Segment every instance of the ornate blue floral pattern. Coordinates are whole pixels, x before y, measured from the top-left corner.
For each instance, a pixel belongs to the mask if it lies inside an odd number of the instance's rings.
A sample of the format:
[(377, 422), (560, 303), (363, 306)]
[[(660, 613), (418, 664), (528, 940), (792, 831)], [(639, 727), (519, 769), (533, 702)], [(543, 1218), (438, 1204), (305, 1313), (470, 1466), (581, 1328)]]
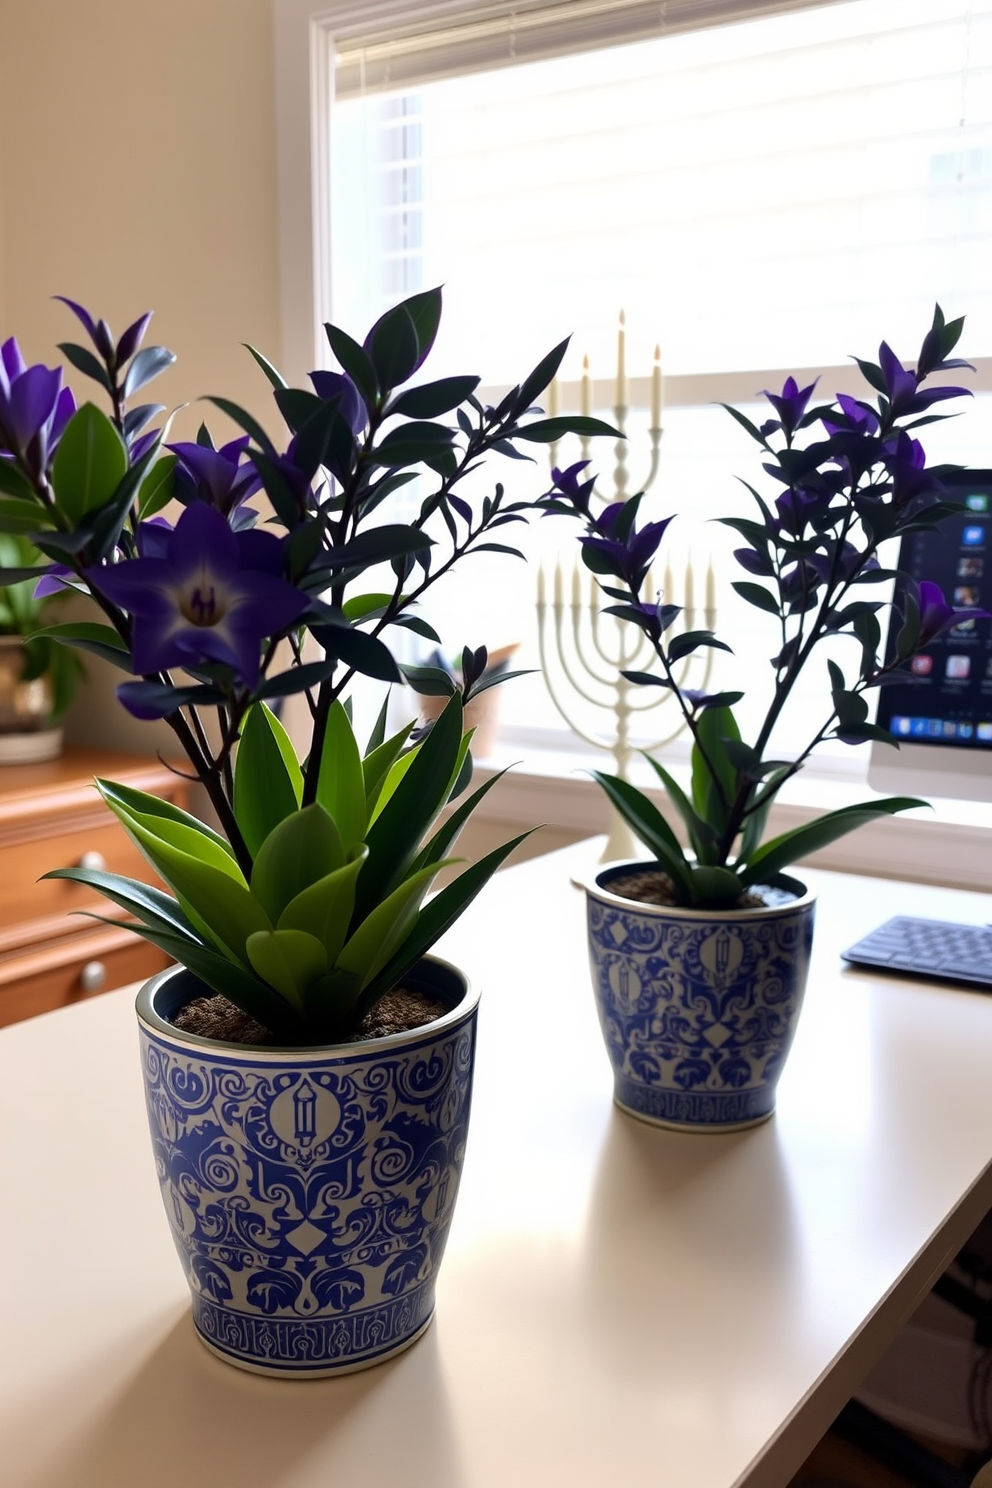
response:
[(666, 1125), (715, 1130), (755, 1124), (773, 1112), (776, 1086), (795, 1031), (807, 979), (815, 907), (813, 897), (792, 880), (786, 901), (765, 909), (724, 914), (635, 903), (610, 892), (609, 881), (622, 872), (651, 865), (627, 864), (604, 869), (587, 888), (590, 962), (598, 1012), (614, 1074), (616, 1103), (643, 1119)]
[(169, 1000), (177, 1007), (176, 981), (189, 973), (166, 973), (142, 990), (138, 1004), (147, 1107), (162, 1196), (192, 1295), (194, 1322), (203, 1340), (232, 1362), (269, 1373), (315, 1376), (366, 1367), (407, 1346), (428, 1325), (434, 1305), (434, 1285), (453, 1210), (465, 1147), (474, 1059), (476, 1006), (460, 977), (441, 962), (424, 962), (420, 968), (447, 973), (440, 996), (453, 984), (455, 1008), (441, 1020), (401, 1036), (328, 1049), (272, 1050), (209, 1042), (180, 1032), (161, 1016)]

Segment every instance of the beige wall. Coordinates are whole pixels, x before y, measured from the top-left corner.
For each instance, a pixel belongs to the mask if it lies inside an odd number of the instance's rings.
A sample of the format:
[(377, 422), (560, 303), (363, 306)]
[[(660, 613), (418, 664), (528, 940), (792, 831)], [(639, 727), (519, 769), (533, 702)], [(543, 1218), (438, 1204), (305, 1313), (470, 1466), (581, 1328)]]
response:
[[(117, 332), (146, 308), (155, 309), (154, 336), (177, 352), (180, 362), (155, 385), (159, 400), (170, 405), (220, 391), (272, 420), (266, 386), (240, 344), (250, 340), (278, 360), (279, 340), (274, 108), (270, 0), (0, 0), (0, 306), (4, 336), (16, 332), (29, 358), (53, 360), (57, 341), (74, 338), (77, 322), (50, 296), (63, 292), (106, 317)], [(176, 429), (190, 435), (204, 413), (203, 405), (182, 415)]]
[[(279, 428), (267, 385), (240, 343), (249, 341), (278, 361), (280, 344), (271, 0), (0, 0), (0, 340), (16, 333), (28, 359), (56, 362), (58, 341), (85, 337), (75, 318), (50, 296), (62, 292), (106, 318), (117, 334), (145, 309), (155, 309), (150, 339), (171, 346), (180, 359), (147, 393), (170, 407), (217, 392), (246, 405), (274, 431)], [(91, 683), (73, 709), (68, 732), (80, 742), (153, 749), (163, 741), (162, 729), (126, 720), (111, 693), (117, 676), (93, 662)], [(203, 417), (219, 436), (233, 432), (225, 417), (201, 403), (179, 413), (173, 432), (191, 438)], [(72, 371), (69, 379), (78, 396), (100, 396), (93, 385)]]

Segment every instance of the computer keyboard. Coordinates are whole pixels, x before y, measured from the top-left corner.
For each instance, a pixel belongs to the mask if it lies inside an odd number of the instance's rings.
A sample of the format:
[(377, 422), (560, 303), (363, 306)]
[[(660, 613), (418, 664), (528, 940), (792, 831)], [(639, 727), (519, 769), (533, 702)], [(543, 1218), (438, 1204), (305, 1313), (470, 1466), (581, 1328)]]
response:
[(843, 959), (855, 963), (906, 974), (948, 981), (959, 981), (992, 992), (992, 927), (899, 916), (890, 920), (842, 953)]

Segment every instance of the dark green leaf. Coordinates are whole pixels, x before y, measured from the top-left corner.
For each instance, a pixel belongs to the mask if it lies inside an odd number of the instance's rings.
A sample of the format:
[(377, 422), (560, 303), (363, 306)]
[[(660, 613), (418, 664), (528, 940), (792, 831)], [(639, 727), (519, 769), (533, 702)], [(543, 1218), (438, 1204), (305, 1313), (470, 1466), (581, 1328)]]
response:
[(172, 498), (174, 470), (178, 462), (178, 457), (172, 453), (161, 457), (154, 463), (139, 487), (138, 496), (138, 507), (140, 519), (145, 520), (164, 508)]
[(379, 398), (379, 385), (374, 366), (364, 349), (345, 332), (329, 323), (325, 323), (325, 331), (330, 347), (344, 371), (354, 383), (368, 406), (373, 407)]
[(75, 367), (86, 376), (97, 382), (108, 392), (113, 392), (111, 380), (104, 366), (93, 353), (86, 348), (73, 343), (60, 343), (58, 348)]
[(560, 417), (540, 419), (507, 432), (508, 437), (533, 442), (549, 443), (556, 442), (568, 434), (575, 434), (584, 437), (606, 436), (615, 439), (624, 439), (623, 433), (610, 425), (596, 418), (569, 415)]
[(719, 640), (709, 631), (688, 631), (673, 637), (667, 647), (669, 662), (676, 662), (700, 647), (707, 647), (721, 649), (730, 652), (731, 648), (725, 643)]
[(478, 386), (480, 379), (474, 376), (456, 376), (442, 379), (407, 390), (398, 396), (386, 410), (386, 414), (400, 414), (417, 419), (428, 419), (438, 417), (454, 409), (466, 401)]
[(350, 668), (372, 678), (389, 682), (398, 682), (402, 680), (395, 661), (387, 646), (376, 637), (348, 626), (323, 626), (313, 632), (328, 652), (343, 662)]
[(73, 525), (78, 525), (87, 514), (106, 506), (114, 495), (127, 469), (127, 455), (121, 438), (113, 424), (95, 405), (87, 403), (81, 406), (70, 420), (61, 437), (53, 465), (52, 480), (59, 509)]
[[(22, 473), (10, 460), (0, 459), (0, 491), (17, 498), (29, 500), (38, 500), (29, 481)], [(39, 501), (39, 509), (43, 510)]]
[(689, 896), (689, 867), (683, 850), (669, 824), (648, 797), (631, 784), (617, 777), (596, 771), (592, 773), (623, 818), (658, 861), (661, 867), (671, 878), (679, 895)]
[(438, 667), (401, 664), (400, 671), (407, 682), (418, 694), (432, 696), (451, 696), (457, 689), (454, 681), (450, 674)]
[(275, 388), (286, 388), (288, 384), (282, 375), (264, 355), (248, 343), (242, 343), (261, 369), (270, 383)]
[(48, 639), (92, 653), (129, 673), (133, 671), (130, 655), (123, 642), (114, 629), (108, 625), (92, 622), (73, 622), (45, 627), (34, 632), (33, 638)]
[(762, 610), (775, 616), (779, 616), (779, 606), (775, 597), (767, 590), (757, 584), (745, 581), (734, 581), (731, 586), (746, 602)]
[(840, 809), (826, 814), (814, 821), (778, 836), (757, 849), (743, 869), (737, 869), (743, 886), (761, 882), (877, 817), (928, 806), (923, 800), (906, 797), (894, 797)]
[(222, 411), (257, 443), (260, 449), (271, 458), (275, 458), (277, 454), (275, 447), (263, 428), (251, 414), (229, 399), (218, 396), (208, 396), (205, 400), (212, 403)]

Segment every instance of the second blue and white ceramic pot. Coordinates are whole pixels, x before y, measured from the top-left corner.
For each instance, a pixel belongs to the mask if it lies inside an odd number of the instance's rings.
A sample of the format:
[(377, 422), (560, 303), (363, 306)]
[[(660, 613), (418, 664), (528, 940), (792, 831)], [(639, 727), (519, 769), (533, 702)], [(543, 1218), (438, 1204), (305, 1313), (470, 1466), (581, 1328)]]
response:
[(606, 865), (586, 883), (590, 963), (598, 1013), (614, 1075), (614, 1095), (618, 1106), (644, 1121), (685, 1130), (717, 1132), (749, 1127), (767, 1119), (774, 1110), (776, 1086), (795, 1033), (806, 984), (812, 943), (815, 899), (799, 881), (780, 874), (767, 889), (768, 907), (731, 911), (696, 910), (639, 903), (613, 892), (611, 885), (626, 874), (654, 867), (651, 863), (633, 861)]
[(363, 1042), (319, 1048), (273, 1048), (218, 1042), (180, 1031), (170, 1020), (183, 1004), (206, 991), (190, 973), (176, 968), (143, 986), (137, 1001), (146, 1096), (154, 1152), (164, 1204), (191, 1292), (194, 1327), (207, 1347), (238, 1367), (284, 1377), (321, 1377), (370, 1367), (408, 1347), (427, 1327), (433, 1314), (435, 1281), (451, 1220), (465, 1148), (472, 1082), (478, 997), (458, 970), (430, 956), (404, 982), (448, 1004), (448, 1013), (424, 1027)]

